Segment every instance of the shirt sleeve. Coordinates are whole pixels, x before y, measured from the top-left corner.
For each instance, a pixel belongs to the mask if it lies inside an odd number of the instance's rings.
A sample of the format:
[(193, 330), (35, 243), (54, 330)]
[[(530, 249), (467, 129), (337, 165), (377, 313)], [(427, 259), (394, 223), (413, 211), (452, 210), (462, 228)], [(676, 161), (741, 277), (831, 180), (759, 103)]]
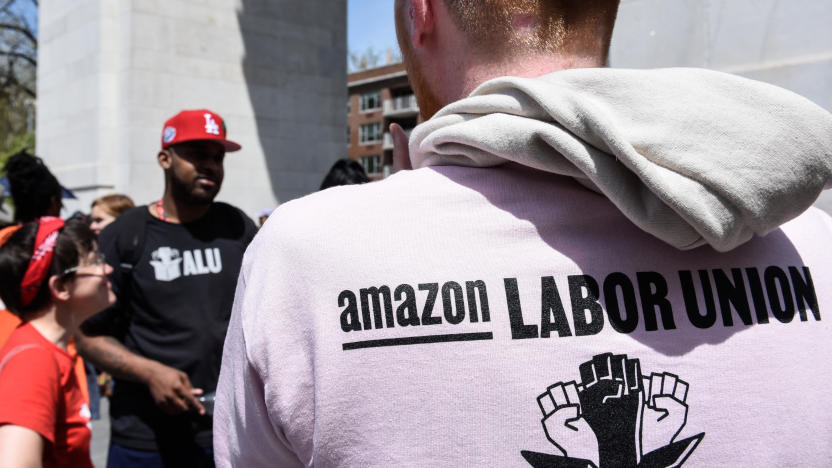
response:
[[(308, 384), (305, 378), (285, 373), (288, 369), (297, 369), (307, 375), (308, 368), (304, 363), (309, 353), (295, 349), (290, 338), (275, 336), (265, 330), (265, 323), (275, 317), (264, 305), (280, 302), (267, 285), (271, 277), (271, 258), (262, 258), (262, 250), (258, 247), (266, 247), (259, 236), (246, 254), (237, 287), (233, 309), (226, 337), (214, 411), (214, 449), (216, 465), (220, 468), (242, 466), (270, 466), (293, 467), (311, 466), (311, 436), (313, 424), (308, 400), (312, 392), (307, 392)], [(279, 351), (262, 346), (264, 340), (268, 335), (279, 341), (273, 344)], [(259, 256), (260, 263), (252, 261)]]
[(0, 424), (10, 424), (34, 430), (51, 443), (55, 442), (55, 430), (60, 394), (60, 372), (56, 361), (49, 351), (34, 345), (21, 345), (9, 351), (0, 362), (0, 418)]

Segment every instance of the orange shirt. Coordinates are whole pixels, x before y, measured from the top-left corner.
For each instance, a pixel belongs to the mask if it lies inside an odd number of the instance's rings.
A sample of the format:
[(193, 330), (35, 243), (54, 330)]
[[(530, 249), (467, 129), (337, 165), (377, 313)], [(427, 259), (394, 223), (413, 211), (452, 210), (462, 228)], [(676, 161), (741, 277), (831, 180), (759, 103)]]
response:
[(89, 449), (91, 436), (90, 412), (82, 393), (78, 377), (73, 368), (76, 360), (67, 352), (46, 339), (30, 324), (25, 324), (14, 330), (0, 351), (0, 410), (0, 424), (11, 424), (32, 429), (49, 442), (44, 450), (43, 461), (45, 467), (75, 467), (92, 468)]
[(21, 322), (20, 318), (9, 311), (5, 309), (0, 309), (0, 346), (1, 348), (8, 338)]

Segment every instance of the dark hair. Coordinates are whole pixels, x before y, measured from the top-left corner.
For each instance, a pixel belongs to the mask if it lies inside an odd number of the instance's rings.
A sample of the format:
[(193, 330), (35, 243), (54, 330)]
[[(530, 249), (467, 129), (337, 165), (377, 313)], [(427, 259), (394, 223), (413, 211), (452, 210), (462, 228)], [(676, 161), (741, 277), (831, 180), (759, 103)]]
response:
[(12, 198), (15, 206), (15, 220), (22, 222), (29, 222), (47, 214), (54, 198), (61, 199), (62, 189), (57, 179), (39, 157), (32, 155), (24, 150), (12, 155), (4, 166), (10, 185)]
[(359, 184), (371, 182), (361, 164), (353, 160), (347, 159), (339, 159), (332, 167), (325, 177), (320, 187), (320, 190), (335, 186)]
[(79, 264), (80, 259), (95, 248), (95, 235), (83, 220), (69, 219), (57, 238), (54, 254), (48, 275), (44, 280), (32, 302), (25, 306), (22, 305), (20, 286), (32, 256), (39, 223), (35, 221), (26, 223), (16, 232), (9, 239), (0, 249), (0, 296), (6, 307), (16, 315), (25, 320), (29, 312), (37, 310), (50, 302), (50, 294), (47, 285), (50, 276), (58, 274)]

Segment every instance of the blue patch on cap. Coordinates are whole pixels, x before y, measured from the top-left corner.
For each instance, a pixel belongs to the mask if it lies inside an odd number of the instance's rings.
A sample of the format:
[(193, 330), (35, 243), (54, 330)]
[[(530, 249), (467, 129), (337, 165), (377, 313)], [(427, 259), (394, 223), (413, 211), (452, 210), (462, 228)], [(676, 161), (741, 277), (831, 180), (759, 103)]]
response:
[(164, 129), (163, 134), (163, 141), (164, 143), (168, 143), (172, 141), (175, 137), (176, 135), (176, 128), (171, 126), (169, 126)]

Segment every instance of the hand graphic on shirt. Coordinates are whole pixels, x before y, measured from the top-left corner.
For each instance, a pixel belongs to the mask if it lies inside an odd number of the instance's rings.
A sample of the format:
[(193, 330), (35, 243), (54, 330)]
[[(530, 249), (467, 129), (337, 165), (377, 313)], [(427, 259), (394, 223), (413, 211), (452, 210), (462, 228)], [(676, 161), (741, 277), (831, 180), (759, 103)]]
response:
[(685, 403), (688, 388), (688, 384), (680, 379), (675, 375), (668, 373), (660, 374), (654, 373), (649, 377), (642, 377), (645, 394), (644, 409), (642, 419), (642, 452), (646, 454), (673, 442), (685, 425), (688, 407)]
[(630, 359), (625, 355), (615, 355), (607, 353), (599, 355), (579, 366), (583, 390), (579, 393), (584, 416), (598, 438), (599, 458), (602, 466), (610, 464), (635, 466), (640, 459), (638, 439), (639, 418), (643, 402), (640, 364), (638, 359)]
[(576, 466), (653, 466), (660, 467), (681, 466), (706, 435), (702, 433), (680, 440), (676, 440), (686, 423), (688, 407), (686, 403), (688, 383), (669, 373), (654, 373), (648, 377), (641, 374), (640, 360), (621, 355), (606, 353), (597, 355), (579, 366), (580, 382), (557, 382), (536, 398), (544, 417), (542, 421), (547, 439), (559, 449), (560, 455), (526, 451), (520, 451), (527, 462), (537, 468)]
[(599, 465), (598, 456), (598, 443), (595, 434), (581, 415), (581, 410), (577, 387), (574, 381), (566, 383), (558, 383), (549, 387), (547, 392), (538, 396), (538, 402), (544, 417), (542, 421), (547, 438), (561, 451), (564, 456), (592, 461), (597, 466)]

